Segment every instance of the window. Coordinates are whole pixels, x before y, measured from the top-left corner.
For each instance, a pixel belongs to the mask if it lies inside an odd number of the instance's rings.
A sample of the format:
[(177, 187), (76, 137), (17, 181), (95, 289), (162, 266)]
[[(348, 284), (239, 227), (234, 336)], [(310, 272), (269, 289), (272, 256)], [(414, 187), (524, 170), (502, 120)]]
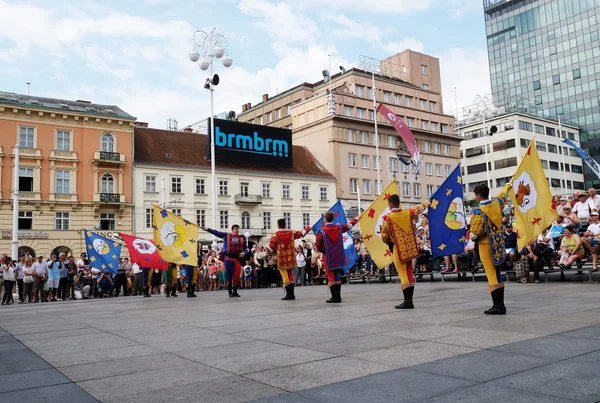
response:
[(100, 230), (114, 230), (115, 228), (115, 222), (116, 220), (115, 213), (100, 213)]
[(438, 128), (437, 123), (433, 122), (431, 122), (430, 129), (432, 131), (437, 132)]
[[(468, 174), (472, 174), (484, 172), (485, 172), (490, 169), (486, 169), (486, 163), (478, 163), (480, 164), (476, 164), (468, 166), (467, 167), (467, 172)], [(487, 166), (490, 168), (491, 164)]]
[(364, 87), (362, 86), (356, 85), (355, 90), (357, 98), (358, 97), (363, 97), (364, 93)]
[(423, 89), (428, 90), (429, 89), (429, 85), (427, 84), (423, 84)]
[(369, 144), (369, 134), (366, 132), (360, 132), (360, 140), (361, 144)]
[(383, 93), (384, 97), (384, 102), (389, 103), (391, 102), (391, 93), (389, 92), (384, 91)]
[(369, 163), (370, 159), (369, 155), (361, 155), (361, 167), (364, 169), (368, 169), (369, 167)]
[(559, 163), (555, 161), (549, 161), (549, 168), (552, 170), (560, 170), (559, 165)]
[(516, 147), (516, 143), (515, 139), (509, 139), (509, 140), (493, 143), (493, 144), (492, 148), (494, 152), (508, 149)]
[(195, 193), (198, 194), (206, 194), (205, 187), (205, 179), (196, 178), (195, 181)]
[(62, 151), (70, 151), (71, 147), (70, 148), (71, 131), (57, 130), (56, 135), (56, 149)]
[(452, 172), (452, 168), (451, 165), (445, 165), (445, 177), (449, 177)]
[(228, 181), (224, 180), (220, 180), (219, 183), (219, 195), (223, 195), (224, 196), (228, 195)]
[(369, 179), (363, 179), (363, 186), (362, 193), (365, 194), (371, 194), (371, 180)]
[(64, 170), (56, 170), (56, 193), (61, 194), (70, 194), (70, 171)]
[(377, 158), (377, 156), (373, 156), (373, 165), (375, 170), (381, 170), (381, 157)]
[(145, 191), (148, 192), (156, 192), (156, 176), (148, 175), (146, 175), (145, 178)]
[(427, 197), (429, 197), (429, 198), (433, 195), (434, 191), (434, 186), (432, 185), (427, 185)]
[(267, 123), (267, 124), (272, 122), (272, 112), (268, 112), (265, 116), (266, 116), (266, 120), (265, 123)]
[(433, 175), (432, 163), (427, 162), (425, 165), (426, 169), (426, 175), (431, 176)]
[(579, 68), (573, 70), (573, 79), (580, 79), (581, 77), (581, 72)]
[(365, 119), (366, 113), (366, 109), (361, 108), (357, 108), (357, 117), (363, 119)]
[(264, 117), (260, 116), (258, 117), (257, 118), (257, 124), (262, 125), (263, 123), (263, 118)]
[(202, 228), (206, 226), (206, 215), (205, 210), (200, 209), (196, 209), (196, 223), (198, 226)]
[(106, 133), (102, 135), (101, 140), (101, 151), (106, 152), (114, 152), (114, 137), (111, 133)]
[(301, 196), (302, 200), (309, 200), (310, 198), (309, 185), (302, 185), (301, 188)]
[(369, 120), (374, 121), (375, 119), (375, 114), (374, 110), (369, 110)]
[(500, 178), (496, 179), (496, 187), (502, 187), (506, 184), (510, 182), (511, 178), (512, 177), (502, 177), (504, 178)]
[(552, 153), (558, 153), (557, 146), (552, 144), (548, 144), (548, 151)]
[(430, 100), (429, 105), (429, 111), (432, 112), (436, 112), (436, 102), (431, 102)]
[(228, 211), (219, 211), (219, 218), (220, 228), (224, 229), (228, 229), (229, 225), (229, 220)]
[(420, 99), (419, 102), (421, 111), (422, 110), (426, 110), (426, 105), (427, 101), (425, 100)]
[(517, 159), (516, 157), (512, 157), (510, 158), (502, 159), (494, 161), (494, 165), (495, 169), (499, 169), (514, 166), (518, 165), (517, 164)]
[(411, 187), (410, 183), (403, 183), (403, 196), (406, 197), (410, 197), (411, 191)]
[(534, 125), (534, 129), (535, 133), (542, 134), (544, 134), (544, 126), (535, 124), (537, 125)]
[(583, 169), (582, 166), (575, 165), (571, 165), (571, 172), (580, 174), (583, 173)]
[(171, 193), (182, 193), (182, 189), (181, 185), (182, 179), (181, 177), (171, 177)]
[(409, 165), (402, 164), (401, 167), (401, 172), (404, 173), (409, 173), (410, 169), (409, 170)]
[(414, 194), (413, 194), (415, 198), (420, 198), (421, 196), (421, 184), (417, 183), (413, 185), (414, 190)]
[(548, 161), (546, 160), (541, 160), (542, 167), (545, 169), (548, 169)]
[(377, 195), (381, 194), (381, 193), (383, 189), (382, 185), (383, 185), (382, 181), (381, 180), (377, 181), (377, 180), (373, 182), (375, 182), (376, 188), (375, 190)]
[(348, 165), (353, 168), (357, 167), (357, 155), (353, 153), (349, 153), (348, 156)]
[(575, 133), (573, 133), (569, 132), (568, 135), (568, 139), (574, 141), (575, 141)]
[(110, 174), (104, 174), (101, 179), (101, 193), (106, 193), (111, 194), (115, 193), (114, 190), (114, 179), (112, 175)]
[(286, 228), (291, 228), (291, 213), (289, 212), (284, 212), (283, 215), (283, 217), (285, 221)]
[(395, 94), (395, 102), (393, 102), (397, 105), (401, 105), (401, 101), (402, 97), (401, 94)]
[(290, 199), (291, 197), (291, 185), (289, 184), (283, 184), (282, 187), (282, 198), (286, 199)]
[(172, 214), (176, 215), (181, 217), (182, 211), (182, 209), (180, 208), (173, 208), (170, 210)]
[(387, 143), (388, 147), (395, 148), (396, 148), (396, 144), (395, 137), (393, 136), (387, 136)]
[[(240, 193), (241, 197), (248, 197), (249, 193), (249, 183), (247, 182), (241, 182), (240, 185)], [(249, 227), (245, 227), (243, 228), (247, 228)]]
[(292, 115), (291, 114), (291, 105), (289, 104), (285, 106), (286, 114), (288, 116)]
[(308, 226), (311, 226), (310, 217), (310, 213), (302, 213), (302, 225), (304, 228)]
[(20, 147), (25, 148), (34, 148), (34, 128), (32, 127), (19, 127), (19, 143)]
[(533, 131), (533, 124), (529, 122), (521, 121), (519, 121), (519, 129), (527, 131)]
[(32, 230), (33, 228), (33, 212), (31, 211), (19, 211), (18, 216), (18, 229), (21, 230)]
[(428, 74), (428, 66), (424, 65), (421, 65), (421, 74), (427, 76)]
[(576, 190), (583, 190), (584, 188), (584, 183), (582, 182), (577, 181), (573, 181), (573, 189)]
[(271, 229), (271, 212), (263, 212), (263, 228), (266, 229)]
[(369, 99), (373, 99), (374, 95), (373, 90), (374, 89), (369, 87), (367, 90), (367, 98)]
[(440, 144), (438, 143), (433, 143), (433, 153), (439, 155), (440, 153)]
[(561, 180), (559, 179), (551, 178), (550, 181), (552, 187), (560, 188), (561, 186)]
[(32, 192), (33, 190), (34, 175), (33, 168), (19, 168), (19, 191), (28, 192)]
[(552, 77), (553, 83), (553, 85), (557, 85), (560, 84), (560, 75), (555, 75)]
[(569, 149), (569, 156), (573, 157), (577, 157), (578, 156), (577, 152), (573, 149), (571, 149), (573, 148)]
[(350, 106), (344, 106), (344, 116), (352, 117), (353, 115), (353, 108)]
[(358, 194), (358, 179), (354, 178), (350, 178), (350, 193), (356, 194), (357, 192)]
[(241, 228), (246, 229), (252, 228), (251, 227), (250, 212), (244, 211), (241, 216)]
[(398, 159), (394, 158), (390, 158), (389, 161), (389, 168), (390, 172), (397, 172), (398, 170)]
[(533, 87), (534, 91), (540, 90), (541, 89), (541, 85), (540, 80), (535, 80), (533, 83)]
[(442, 164), (436, 164), (436, 176), (441, 177), (442, 175)]
[(431, 151), (431, 143), (427, 141), (425, 141), (424, 144), (424, 151), (428, 153), (432, 152)]
[(412, 105), (413, 97), (407, 96), (405, 96), (405, 103), (406, 107), (408, 107), (412, 108), (413, 104)]
[(556, 136), (556, 132), (554, 128), (546, 127), (546, 133), (547, 135), (555, 137)]
[(262, 197), (265, 198), (270, 198), (271, 196), (271, 184), (269, 183), (262, 183)]
[(428, 121), (422, 120), (421, 121), (421, 129), (426, 130), (428, 129)]
[(546, 152), (546, 143), (536, 142), (536, 147), (538, 151), (541, 151)]
[(320, 199), (321, 201), (325, 201), (328, 200), (327, 189), (327, 187), (325, 186), (320, 186)]
[(520, 139), (521, 147), (525, 148), (529, 147), (529, 146), (531, 142), (531, 140), (525, 139)]
[(444, 144), (443, 147), (443, 154), (447, 156), (451, 155), (450, 154), (450, 145), (446, 144)]
[(349, 128), (347, 132), (348, 138), (348, 142), (350, 142), (354, 143), (356, 141), (355, 134), (355, 130), (350, 129)]
[(413, 118), (408, 117), (407, 120), (407, 126), (410, 128), (414, 127), (414, 125), (415, 119)]
[(151, 229), (153, 225), (153, 209), (150, 208), (148, 209), (149, 208), (145, 209), (145, 228), (147, 229)]
[(281, 119), (281, 109), (276, 109), (275, 112), (275, 119), (277, 120)]

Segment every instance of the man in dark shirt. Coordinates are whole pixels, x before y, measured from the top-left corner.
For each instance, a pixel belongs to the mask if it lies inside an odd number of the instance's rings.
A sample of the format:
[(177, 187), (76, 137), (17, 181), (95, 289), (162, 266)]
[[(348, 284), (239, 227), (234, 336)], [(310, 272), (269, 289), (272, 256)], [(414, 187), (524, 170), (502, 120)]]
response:
[(505, 247), (508, 260), (512, 265), (515, 258), (517, 249), (517, 233), (513, 232), (513, 228), (511, 223), (507, 223), (505, 226), (504, 239)]

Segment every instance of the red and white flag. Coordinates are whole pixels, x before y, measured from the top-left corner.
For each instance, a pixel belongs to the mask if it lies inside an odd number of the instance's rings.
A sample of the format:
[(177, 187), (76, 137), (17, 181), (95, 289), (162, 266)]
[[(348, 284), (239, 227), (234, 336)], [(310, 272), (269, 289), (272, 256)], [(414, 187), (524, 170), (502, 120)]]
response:
[(377, 107), (377, 111), (386, 117), (391, 123), (395, 129), (402, 139), (411, 155), (411, 162), (415, 167), (419, 166), (420, 160), (420, 153), (418, 149), (417, 143), (415, 138), (408, 126), (393, 112), (383, 104), (381, 104)]
[(129, 235), (123, 233), (119, 233), (128, 248), (130, 257), (132, 263), (137, 263), (140, 267), (164, 270), (168, 269), (168, 263), (160, 257), (158, 250), (154, 242), (150, 240)]

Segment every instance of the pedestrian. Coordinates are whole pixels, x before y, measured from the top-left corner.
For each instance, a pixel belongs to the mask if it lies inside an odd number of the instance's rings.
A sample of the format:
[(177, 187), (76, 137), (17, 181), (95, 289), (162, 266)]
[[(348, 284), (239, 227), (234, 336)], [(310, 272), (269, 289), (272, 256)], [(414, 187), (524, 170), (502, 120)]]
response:
[(45, 281), (47, 280), (48, 270), (47, 263), (43, 259), (43, 255), (37, 256), (37, 261), (33, 264), (32, 269), (34, 280), (33, 292), (34, 296), (34, 303), (41, 302), (47, 302), (46, 296), (43, 290)]
[(50, 298), (50, 302), (56, 302), (57, 300), (60, 281), (60, 265), (59, 257), (52, 253), (49, 263), (48, 261), (48, 280), (47, 280)]
[(3, 272), (4, 286), (5, 293), (2, 299), (2, 305), (10, 305), (14, 303), (13, 292), (13, 287), (15, 286), (16, 282), (15, 272), (16, 268), (11, 258), (6, 256), (5, 256), (1, 265), (0, 270)]
[(133, 279), (133, 283), (132, 287), (134, 296), (141, 295), (143, 294), (142, 274), (142, 270), (138, 263), (134, 262), (132, 265)]
[(18, 293), (20, 304), (24, 304), (24, 282), (23, 280), (24, 276), (23, 269), (25, 264), (26, 256), (23, 254), (20, 258), (19, 262), (16, 263), (15, 275), (18, 288)]
[(29, 303), (33, 303), (34, 299), (33, 298), (33, 285), (34, 281), (33, 276), (32, 259), (29, 257), (27, 257), (24, 262), (22, 270), (23, 270), (23, 288), (24, 286), (23, 295), (23, 300)]
[(70, 300), (76, 300), (75, 293), (74, 282), (74, 278), (77, 272), (77, 267), (74, 256), (69, 256), (67, 263), (65, 265), (68, 271), (67, 274), (67, 297), (70, 296)]
[(302, 246), (299, 245), (296, 249), (296, 267), (294, 275), (295, 280), (297, 286), (305, 285), (306, 269), (307, 263)]

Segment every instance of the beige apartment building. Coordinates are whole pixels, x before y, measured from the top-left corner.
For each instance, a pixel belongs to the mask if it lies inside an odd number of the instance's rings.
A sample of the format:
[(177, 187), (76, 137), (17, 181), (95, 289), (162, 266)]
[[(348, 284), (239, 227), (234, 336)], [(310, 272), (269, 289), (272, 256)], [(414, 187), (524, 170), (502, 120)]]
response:
[[(396, 177), (401, 200), (405, 206), (416, 204), (432, 194), (442, 183), (460, 161), (460, 139), (453, 131), (453, 117), (443, 113), (439, 59), (408, 50), (381, 62), (380, 71), (384, 74), (375, 74), (375, 92), (371, 72), (355, 68), (333, 75), (332, 80), (301, 84), (273, 97), (266, 94), (258, 105), (244, 104), (238, 117), (239, 121), (293, 129), (293, 144), (306, 146), (328, 171), (336, 176), (336, 197), (344, 200), (345, 208), (355, 207), (360, 192), (363, 208), (376, 197), (380, 190)], [(378, 104), (383, 103), (401, 118), (411, 129), (417, 141), (422, 157), (422, 167), (420, 173), (416, 173), (398, 160), (398, 150), (400, 138), (391, 124), (383, 115), (374, 113), (373, 96)], [(379, 164), (376, 157), (375, 118), (377, 118), (379, 143)], [(380, 169), (381, 183), (377, 184), (377, 169)]]

